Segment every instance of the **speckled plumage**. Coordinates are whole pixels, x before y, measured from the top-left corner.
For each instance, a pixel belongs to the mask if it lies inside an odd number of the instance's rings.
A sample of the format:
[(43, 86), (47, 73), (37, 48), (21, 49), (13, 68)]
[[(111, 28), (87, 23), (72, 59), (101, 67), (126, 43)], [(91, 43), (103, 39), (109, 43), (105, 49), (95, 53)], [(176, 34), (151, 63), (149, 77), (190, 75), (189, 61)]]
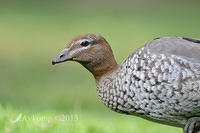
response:
[[(174, 42), (187, 43), (194, 43), (192, 42), (188, 42), (180, 37), (167, 37), (154, 40), (136, 51), (125, 60), (119, 64), (120, 68), (116, 72), (101, 78), (97, 83), (97, 89), (100, 98), (106, 106), (115, 111), (130, 114), (136, 115), (150, 120), (155, 121), (166, 124), (182, 127), (184, 126), (188, 118), (192, 116), (200, 116), (200, 64), (197, 59), (194, 62), (194, 58), (188, 57), (188, 59), (184, 58), (184, 56), (180, 54), (179, 55), (162, 53), (163, 52), (158, 53), (158, 49), (151, 49), (156, 45), (161, 42), (161, 44), (168, 48), (166, 45), (177, 45), (179, 44)], [(200, 44), (192, 44), (197, 45), (200, 49)], [(195, 57), (199, 59), (200, 57)], [(192, 48), (195, 46), (191, 46)]]
[(117, 64), (110, 46), (106, 40), (100, 34), (86, 34), (84, 35), (80, 35), (71, 40), (64, 50), (51, 62), (54, 64), (70, 60), (77, 61), (92, 73), (96, 80), (96, 84), (99, 97), (104, 104), (111, 109), (117, 112), (134, 115), (153, 121), (165, 124), (184, 128), (183, 133), (196, 133), (200, 128), (200, 40), (186, 37), (164, 37), (155, 39), (137, 50), (121, 63)]

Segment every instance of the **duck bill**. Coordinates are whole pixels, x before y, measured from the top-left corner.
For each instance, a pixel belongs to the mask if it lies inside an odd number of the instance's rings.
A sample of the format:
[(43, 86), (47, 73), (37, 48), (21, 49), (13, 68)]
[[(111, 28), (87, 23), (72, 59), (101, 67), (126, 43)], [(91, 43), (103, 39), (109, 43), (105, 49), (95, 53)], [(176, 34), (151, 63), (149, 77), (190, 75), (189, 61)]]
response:
[(72, 60), (72, 57), (69, 53), (69, 49), (64, 49), (57, 57), (52, 60), (52, 65), (53, 65), (67, 61)]

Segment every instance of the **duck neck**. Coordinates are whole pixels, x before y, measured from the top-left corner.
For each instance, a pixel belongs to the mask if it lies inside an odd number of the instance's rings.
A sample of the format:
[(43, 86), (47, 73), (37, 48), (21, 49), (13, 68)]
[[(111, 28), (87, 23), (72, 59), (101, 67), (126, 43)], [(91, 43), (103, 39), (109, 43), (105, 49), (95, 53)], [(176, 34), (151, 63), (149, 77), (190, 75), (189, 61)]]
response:
[(117, 69), (118, 71), (119, 66), (116, 61), (114, 57), (115, 56), (109, 56), (111, 57), (104, 58), (104, 60), (97, 64), (91, 63), (83, 65), (85, 67), (91, 72), (97, 81), (103, 76), (109, 75), (110, 74), (116, 71)]

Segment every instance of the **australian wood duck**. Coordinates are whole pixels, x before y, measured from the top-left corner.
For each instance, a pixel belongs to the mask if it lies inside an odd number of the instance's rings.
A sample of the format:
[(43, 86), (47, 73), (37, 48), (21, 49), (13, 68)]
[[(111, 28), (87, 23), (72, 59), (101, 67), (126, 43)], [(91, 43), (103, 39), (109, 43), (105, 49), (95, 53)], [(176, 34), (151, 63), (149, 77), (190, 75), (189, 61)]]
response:
[(83, 65), (88, 70), (91, 72), (96, 80), (96, 84), (99, 97), (106, 106), (115, 111), (126, 114), (134, 115), (156, 122), (183, 128), (183, 133), (196, 133), (200, 127), (200, 40), (186, 37), (167, 37), (157, 38), (146, 44), (131, 54), (130, 56), (120, 63), (117, 63), (115, 59), (111, 48), (107, 41), (100, 34), (83, 34), (85, 35), (80, 35), (71, 40), (65, 48), (51, 63), (54, 64), (69, 61), (76, 61)]

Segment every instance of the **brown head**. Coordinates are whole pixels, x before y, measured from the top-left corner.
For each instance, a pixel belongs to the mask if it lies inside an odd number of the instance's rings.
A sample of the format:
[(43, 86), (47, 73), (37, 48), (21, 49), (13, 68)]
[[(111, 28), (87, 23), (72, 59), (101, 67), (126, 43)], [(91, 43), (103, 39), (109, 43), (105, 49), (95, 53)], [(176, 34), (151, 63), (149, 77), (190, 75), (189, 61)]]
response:
[(53, 65), (59, 63), (67, 61), (76, 61), (83, 65), (86, 68), (93, 74), (96, 79), (97, 79), (104, 75), (104, 74), (108, 74), (111, 73), (118, 68), (118, 64), (116, 62), (111, 48), (107, 41), (100, 35), (98, 34), (86, 34), (82, 35), (79, 35), (72, 39), (62, 52), (55, 58), (52, 62)]

